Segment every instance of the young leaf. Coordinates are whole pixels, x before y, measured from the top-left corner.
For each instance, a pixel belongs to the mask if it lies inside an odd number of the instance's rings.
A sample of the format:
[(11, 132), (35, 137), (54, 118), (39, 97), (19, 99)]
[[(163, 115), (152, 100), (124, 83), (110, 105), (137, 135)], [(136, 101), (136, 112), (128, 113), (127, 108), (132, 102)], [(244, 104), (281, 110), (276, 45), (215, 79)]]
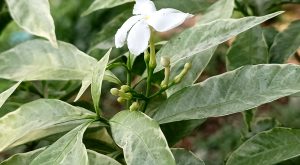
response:
[(164, 136), (157, 123), (153, 120), (144, 114), (140, 112), (121, 111), (111, 119), (110, 122), (112, 134), (115, 141), (121, 148), (123, 148), (125, 160), (128, 165), (141, 165), (139, 164), (148, 165), (152, 164), (169, 165), (175, 165), (175, 161), (173, 156), (169, 148), (166, 140)]
[(91, 150), (87, 150), (88, 157), (89, 163), (91, 165), (121, 165), (120, 163), (113, 159), (107, 156), (96, 152)]
[[(172, 79), (173, 78), (180, 73), (184, 64), (188, 62), (192, 62), (192, 66), (188, 73), (180, 83), (172, 87), (167, 90), (167, 94), (170, 95), (185, 87), (193, 84), (198, 78), (208, 64), (214, 53), (217, 47), (213, 47), (182, 60), (176, 65), (172, 67), (171, 78)], [(214, 21), (218, 19), (230, 18), (232, 14), (234, 7), (234, 1), (232, 0), (220, 0), (213, 4), (201, 18), (200, 21), (194, 26), (200, 26), (204, 24), (205, 23)], [(222, 14), (217, 14), (217, 13), (221, 13)], [(218, 11), (222, 10), (222, 12)]]
[(43, 151), (29, 164), (32, 165), (51, 165), (62, 164), (83, 165), (88, 165), (88, 157), (86, 149), (82, 141), (83, 135), (86, 129), (93, 120), (90, 120), (79, 126), (69, 132)]
[(0, 163), (0, 165), (26, 165), (30, 164), (31, 161), (42, 152), (45, 148), (41, 148), (41, 149), (34, 150), (29, 152), (23, 153), (19, 153), (12, 156), (6, 160)]
[(26, 143), (26, 142), (35, 140), (53, 134), (66, 131), (71, 129), (95, 116), (95, 114), (82, 108), (78, 108), (58, 100), (45, 99), (41, 99), (23, 105), (15, 111), (11, 112), (4, 116), (0, 120), (0, 152), (7, 148)]
[[(247, 17), (239, 19), (221, 19), (208, 23), (199, 26), (195, 26), (191, 28), (186, 30), (176, 37), (172, 39), (160, 49), (160, 50), (157, 54), (157, 60), (159, 60), (162, 56), (171, 58), (171, 64), (172, 66), (176, 65), (181, 64), (180, 61), (184, 60), (193, 56), (197, 56), (200, 53), (204, 51), (214, 47), (227, 40), (257, 25), (282, 13), (283, 12), (277, 12), (275, 13), (260, 17)], [(160, 65), (158, 65), (156, 72), (164, 68)], [(156, 62), (159, 64), (159, 61)]]
[(8, 89), (1, 93), (0, 94), (0, 109), (2, 106), (5, 102), (16, 89), (20, 84), (21, 82), (20, 80), (18, 83)]
[(92, 100), (93, 100), (95, 110), (98, 114), (99, 116), (99, 104), (101, 92), (103, 77), (104, 79), (104, 74), (108, 63), (110, 54), (112, 49), (110, 49), (102, 58), (96, 65), (94, 71), (93, 69), (93, 73), (91, 87)]
[(195, 155), (191, 152), (190, 151), (186, 151), (185, 149), (176, 148), (172, 148), (171, 150), (175, 158), (176, 162), (177, 165), (205, 165), (205, 163)]
[(268, 63), (269, 59), (268, 46), (265, 40), (263, 32), (261, 27), (257, 26), (243, 33), (238, 36), (229, 50), (227, 54), (227, 66), (228, 70), (233, 70), (237, 68), (245, 65), (266, 64)]
[(300, 26), (300, 22), (299, 20), (297, 21), (292, 22), (286, 30), (278, 34), (277, 35), (270, 50), (271, 60), (272, 63), (283, 63), (291, 56), (300, 48), (300, 36), (299, 32)]
[(53, 46), (57, 47), (57, 44), (55, 32), (55, 27), (53, 19), (50, 12), (50, 8), (48, 0), (6, 0), (7, 5), (9, 9), (10, 13), (12, 17), (18, 25), (28, 32), (35, 35), (47, 38), (51, 43)]
[(246, 66), (230, 72), (228, 72), (218, 76), (212, 77), (203, 82), (183, 89), (174, 94), (158, 108), (157, 112), (154, 117), (160, 124), (183, 120), (200, 119), (211, 117), (215, 117), (227, 115), (251, 109), (263, 104), (270, 102), (279, 98), (300, 92), (300, 67), (296, 65), (285, 64), (279, 65), (281, 64), (275, 65), (268, 64), (262, 65)]
[(243, 144), (236, 150), (232, 153), (227, 162), (226, 165), (267, 165), (276, 164), (285, 160), (293, 158), (300, 155), (300, 130), (295, 129), (283, 128), (274, 128), (273, 130), (265, 132), (260, 133), (256, 135), (247, 141)]

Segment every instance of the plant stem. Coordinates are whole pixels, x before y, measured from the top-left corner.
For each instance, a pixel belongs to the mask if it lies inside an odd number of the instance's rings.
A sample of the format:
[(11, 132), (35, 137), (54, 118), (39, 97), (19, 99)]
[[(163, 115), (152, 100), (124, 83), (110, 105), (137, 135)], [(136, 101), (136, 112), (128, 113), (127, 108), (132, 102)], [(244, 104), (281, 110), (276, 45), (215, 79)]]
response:
[(153, 72), (156, 66), (156, 58), (155, 47), (153, 35), (153, 30), (151, 29), (150, 46), (150, 58), (148, 70), (147, 85), (146, 96), (147, 98), (150, 94), (151, 88), (151, 81), (153, 74)]
[[(127, 67), (127, 84), (130, 88), (131, 86), (131, 80), (132, 82), (131, 78), (132, 74), (131, 76), (131, 56), (129, 53), (127, 60), (127, 65), (126, 63)], [(128, 110), (129, 108), (129, 107), (131, 103), (131, 102), (129, 99), (127, 102), (126, 108), (127, 107)]]

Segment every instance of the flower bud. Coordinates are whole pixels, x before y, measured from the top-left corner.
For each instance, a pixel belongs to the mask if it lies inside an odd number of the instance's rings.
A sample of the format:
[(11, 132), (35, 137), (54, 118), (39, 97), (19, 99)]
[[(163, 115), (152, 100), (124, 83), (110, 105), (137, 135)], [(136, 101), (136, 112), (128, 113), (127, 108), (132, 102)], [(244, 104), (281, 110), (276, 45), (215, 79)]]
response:
[(119, 94), (119, 90), (116, 88), (112, 88), (110, 91), (111, 94), (115, 96), (118, 96)]
[(188, 71), (189, 70), (191, 69), (192, 65), (191, 63), (187, 63), (184, 65), (184, 69)]
[(127, 100), (121, 97), (118, 97), (117, 100), (120, 104), (121, 102), (121, 104), (126, 102)]
[(139, 109), (139, 105), (138, 102), (134, 102), (134, 104), (133, 102), (129, 109), (131, 111), (137, 111)]
[(125, 93), (129, 91), (130, 91), (130, 87), (127, 85), (122, 85), (120, 91), (125, 92)]
[(161, 61), (160, 61), (162, 66), (165, 67), (169, 67), (170, 65), (170, 58), (168, 57), (161, 57)]

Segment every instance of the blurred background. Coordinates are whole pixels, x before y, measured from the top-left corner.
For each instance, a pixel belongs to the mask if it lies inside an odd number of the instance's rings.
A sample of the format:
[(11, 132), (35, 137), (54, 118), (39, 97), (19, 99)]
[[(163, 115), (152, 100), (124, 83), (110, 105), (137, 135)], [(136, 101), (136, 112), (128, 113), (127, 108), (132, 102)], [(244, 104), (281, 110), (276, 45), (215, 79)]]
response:
[[(257, 133), (263, 131), (268, 130), (276, 126), (296, 128), (300, 128), (300, 94), (284, 98), (259, 107), (246, 114), (250, 116), (254, 116), (251, 121), (251, 130), (244, 122), (242, 114), (236, 114), (223, 117), (208, 119), (199, 126), (195, 126), (193, 131), (187, 132), (187, 136), (182, 140), (176, 143), (175, 146), (185, 148), (191, 150), (209, 165), (217, 165), (222, 164), (229, 154), (241, 143)], [(55, 22), (57, 39), (59, 40), (71, 43), (81, 50), (98, 59), (102, 57), (109, 47), (114, 46), (113, 41), (113, 37), (117, 30), (131, 14), (133, 3), (129, 3), (109, 9), (96, 11), (83, 17), (82, 13), (92, 4), (93, 0), (50, 0), (51, 8), (51, 12)], [(63, 100), (75, 105), (79, 105), (89, 109), (93, 109), (90, 95), (88, 89), (81, 100), (75, 103), (73, 101), (75, 96), (80, 88), (81, 82), (77, 81), (69, 81), (65, 82), (57, 81), (37, 81), (23, 83), (0, 110), (0, 117), (16, 109), (23, 104), (41, 98), (54, 98)], [(292, 22), (297, 22), (300, 18), (300, 1), (294, 0), (236, 0), (236, 8), (233, 14), (233, 18), (240, 18), (246, 16), (259, 16), (282, 10), (287, 11), (282, 15), (275, 19), (270, 20), (262, 25), (265, 38), (269, 46), (273, 43), (276, 34), (287, 29)], [(157, 33), (156, 38), (157, 42), (167, 40), (181, 31), (194, 25), (197, 20), (201, 19), (201, 15), (217, 0), (183, 0), (177, 3), (169, 3), (173, 1), (157, 0), (156, 4), (160, 7), (172, 7), (187, 12), (195, 14), (195, 17), (187, 21), (182, 25), (176, 29), (165, 33)], [(0, 52), (3, 52), (23, 42), (36, 38), (22, 30), (12, 20), (8, 12), (4, 1), (0, 1)], [(226, 72), (226, 55), (230, 47), (234, 42), (236, 38), (232, 38), (231, 40), (220, 45), (208, 66), (199, 78), (198, 83), (212, 76)], [(109, 92), (113, 85), (106, 82), (103, 87), (102, 98), (102, 108), (108, 118), (123, 108)], [(0, 154), (0, 161), (11, 155), (12, 153), (28, 151), (39, 146), (47, 145), (53, 141), (56, 137), (49, 137), (17, 148)], [(134, 65), (136, 69), (136, 77), (141, 76), (145, 67), (143, 63), (143, 57), (139, 56)], [(13, 82), (0, 79), (0, 93), (14, 84)], [(300, 64), (300, 50), (287, 60), (288, 63)], [(112, 71), (125, 83), (126, 80), (123, 68), (117, 68)], [(127, 49), (113, 49), (113, 56), (117, 57), (125, 53)], [(300, 159), (294, 159), (280, 164), (300, 164)], [(300, 33), (294, 38), (300, 47)]]

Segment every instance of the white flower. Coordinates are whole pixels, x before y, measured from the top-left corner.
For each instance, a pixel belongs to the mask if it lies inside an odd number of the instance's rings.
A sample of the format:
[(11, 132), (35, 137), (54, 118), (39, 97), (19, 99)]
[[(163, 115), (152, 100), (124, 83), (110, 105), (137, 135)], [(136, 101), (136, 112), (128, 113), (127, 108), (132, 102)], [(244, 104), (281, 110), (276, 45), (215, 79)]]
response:
[(115, 36), (115, 44), (117, 48), (124, 46), (127, 38), (127, 44), (130, 52), (135, 55), (139, 55), (147, 49), (151, 33), (149, 26), (153, 27), (156, 31), (160, 32), (164, 32), (174, 28), (180, 25), (188, 18), (192, 16), (191, 14), (181, 12), (175, 9), (169, 8), (162, 9), (157, 11), (155, 6), (153, 2), (149, 0), (136, 0), (136, 4), (134, 5), (133, 14), (134, 16), (130, 17), (121, 27), (117, 32)]

